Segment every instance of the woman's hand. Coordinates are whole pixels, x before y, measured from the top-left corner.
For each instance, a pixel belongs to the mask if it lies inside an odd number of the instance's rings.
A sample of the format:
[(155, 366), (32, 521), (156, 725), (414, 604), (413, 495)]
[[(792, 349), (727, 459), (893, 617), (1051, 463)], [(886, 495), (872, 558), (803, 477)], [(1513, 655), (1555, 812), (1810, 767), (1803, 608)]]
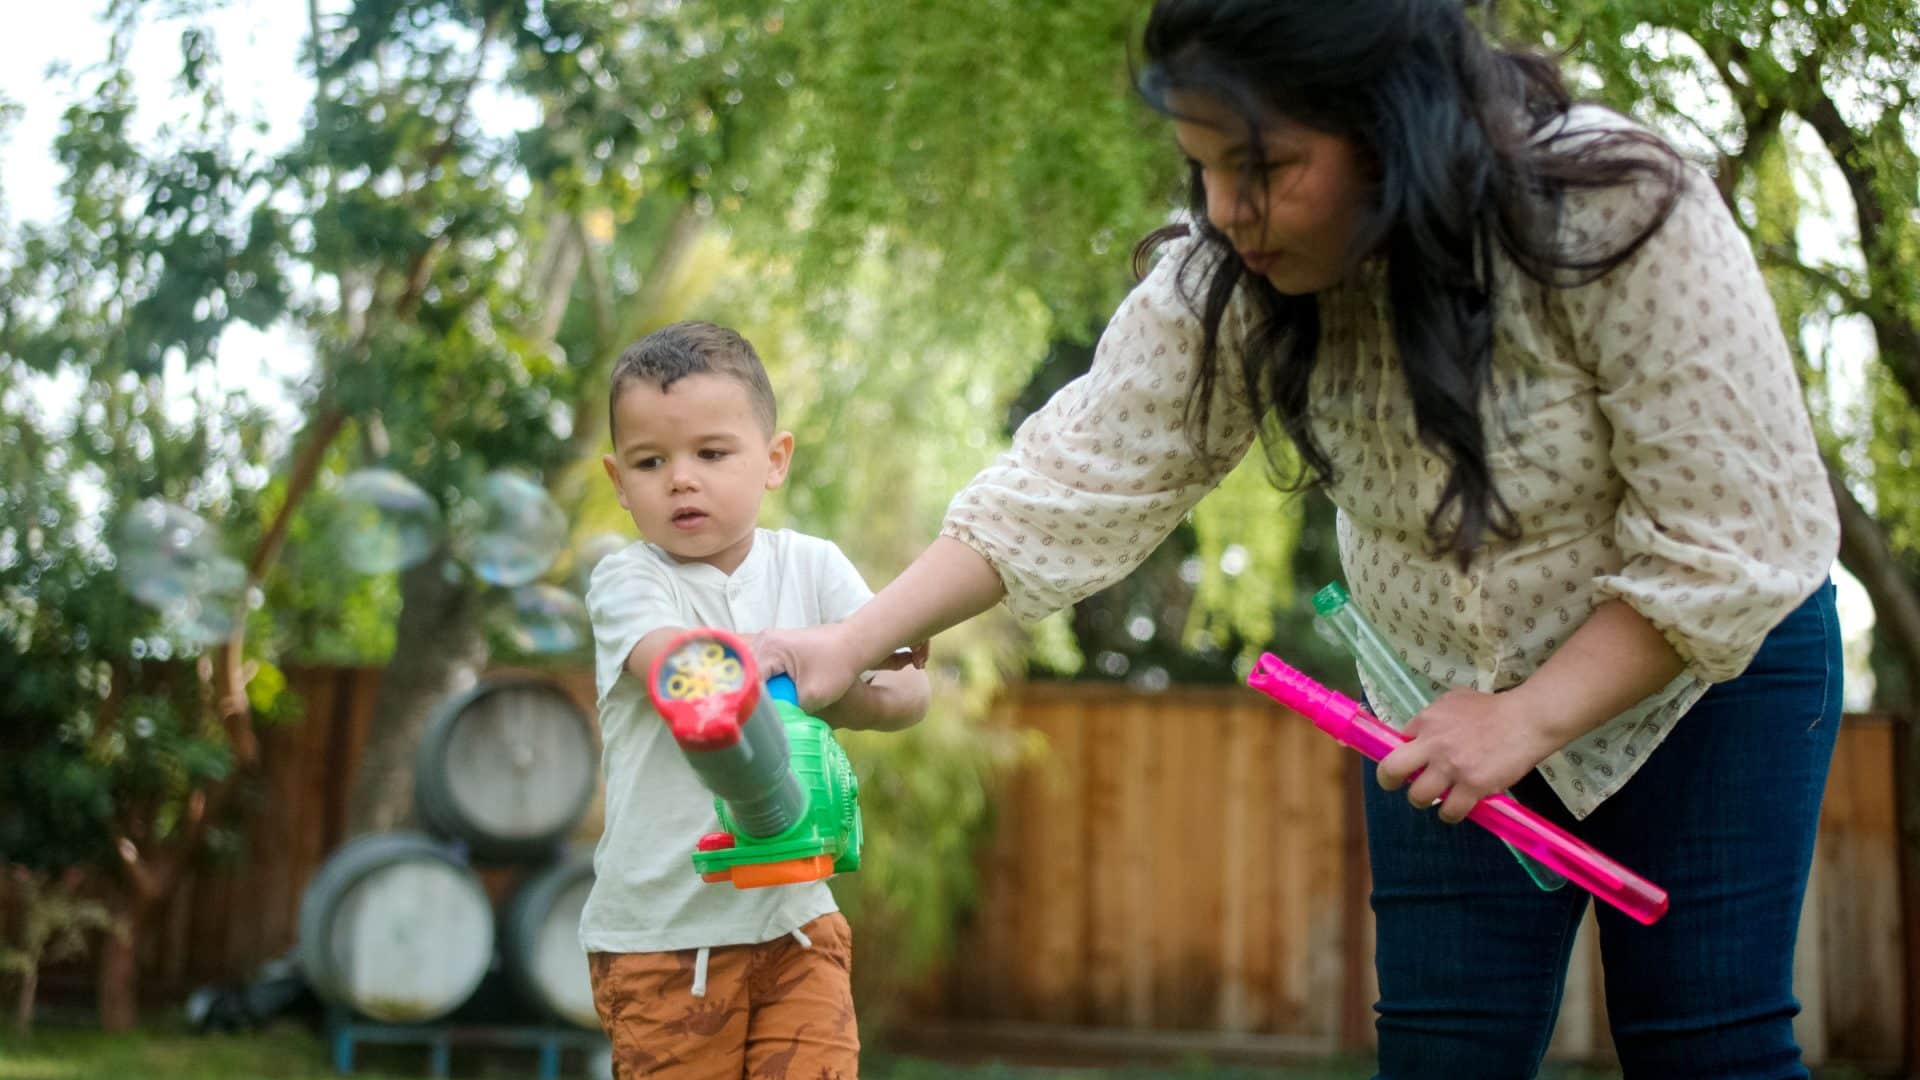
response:
[(826, 624), (810, 628), (765, 631), (755, 636), (751, 643), (763, 680), (784, 672), (793, 679), (800, 707), (812, 715), (840, 700), (860, 673), (861, 668), (847, 644), (843, 628), (838, 624)]
[(1411, 741), (1389, 754), (1378, 766), (1378, 781), (1389, 791), (1408, 783), (1408, 799), (1423, 809), (1439, 801), (1441, 818), (1450, 823), (1461, 822), (1483, 796), (1509, 788), (1553, 752), (1592, 731), (1661, 688), (1682, 672), (1682, 661), (1657, 628), (1626, 603), (1613, 598), (1599, 605), (1569, 640), (1520, 686), (1495, 694), (1457, 688), (1445, 694), (1410, 722), (1404, 732)]
[(1382, 787), (1391, 791), (1405, 784), (1410, 803), (1423, 809), (1438, 803), (1440, 819), (1452, 824), (1463, 820), (1483, 796), (1510, 788), (1563, 743), (1524, 697), (1510, 693), (1492, 694), (1458, 688), (1443, 695), (1409, 722), (1404, 732), (1410, 741), (1391, 752), (1378, 766), (1377, 777)]

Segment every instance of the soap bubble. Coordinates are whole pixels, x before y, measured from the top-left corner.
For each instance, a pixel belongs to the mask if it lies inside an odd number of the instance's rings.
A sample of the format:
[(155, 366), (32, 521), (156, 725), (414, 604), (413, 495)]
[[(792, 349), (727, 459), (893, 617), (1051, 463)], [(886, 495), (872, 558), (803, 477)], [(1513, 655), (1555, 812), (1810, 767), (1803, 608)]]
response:
[(364, 574), (386, 573), (415, 566), (427, 557), (438, 544), (443, 526), (440, 511), (434, 500), (406, 477), (387, 469), (364, 469), (347, 476), (338, 492), (336, 515), (328, 532), (335, 551), (349, 567)]
[(515, 586), (530, 584), (551, 568), (563, 550), (568, 534), (564, 515), (540, 485), (517, 473), (493, 472), (483, 479), (464, 511), (466, 527), (457, 534), (458, 552), (480, 578), (494, 585)]
[(1227, 545), (1220, 558), (1219, 564), (1223, 573), (1230, 577), (1237, 576), (1246, 570), (1250, 562), (1249, 552), (1244, 546), (1237, 544)]
[(576, 591), (584, 595), (588, 589), (594, 567), (603, 559), (629, 546), (633, 541), (631, 537), (612, 532), (601, 532), (586, 539), (576, 546), (571, 579)]
[(120, 524), (114, 546), (118, 574), (128, 591), (140, 602), (160, 613), (168, 630), (196, 643), (209, 644), (229, 638), (243, 609), (247, 573), (239, 562), (224, 554), (218, 533), (202, 518), (183, 507), (152, 497), (132, 506)]
[(517, 651), (529, 654), (555, 654), (572, 652), (583, 648), (591, 636), (587, 609), (579, 597), (566, 589), (550, 584), (536, 584), (514, 589), (496, 608), (492, 620), (495, 631)]

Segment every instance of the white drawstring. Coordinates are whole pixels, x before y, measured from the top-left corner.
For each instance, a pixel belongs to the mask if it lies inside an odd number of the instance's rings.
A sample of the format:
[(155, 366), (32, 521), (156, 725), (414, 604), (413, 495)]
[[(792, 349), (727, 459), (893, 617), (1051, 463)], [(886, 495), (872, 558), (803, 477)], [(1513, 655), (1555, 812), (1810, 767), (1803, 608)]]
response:
[[(710, 955), (710, 947), (699, 947), (696, 954), (692, 990), (693, 997), (706, 997), (708, 964)], [(811, 949), (813, 944), (810, 938), (803, 930), (797, 928), (790, 932), (794, 940), (804, 948)]]

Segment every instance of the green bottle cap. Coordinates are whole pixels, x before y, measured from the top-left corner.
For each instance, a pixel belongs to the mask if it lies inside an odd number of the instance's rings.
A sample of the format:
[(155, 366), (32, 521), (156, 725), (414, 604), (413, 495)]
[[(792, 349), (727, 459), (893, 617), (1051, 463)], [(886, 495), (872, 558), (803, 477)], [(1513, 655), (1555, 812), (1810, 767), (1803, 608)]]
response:
[(1328, 584), (1315, 594), (1313, 601), (1316, 612), (1323, 616), (1332, 614), (1348, 603), (1349, 595), (1343, 586), (1337, 581)]

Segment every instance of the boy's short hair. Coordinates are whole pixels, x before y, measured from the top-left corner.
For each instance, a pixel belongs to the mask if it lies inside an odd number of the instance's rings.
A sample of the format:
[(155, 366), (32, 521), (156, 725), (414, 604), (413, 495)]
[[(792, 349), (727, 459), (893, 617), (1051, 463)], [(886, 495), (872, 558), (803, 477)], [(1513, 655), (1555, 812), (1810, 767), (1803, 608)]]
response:
[(749, 401), (765, 434), (771, 436), (777, 425), (777, 405), (769, 377), (753, 346), (736, 331), (704, 321), (681, 321), (660, 328), (625, 349), (617, 361), (612, 374), (609, 401), (609, 433), (613, 434), (615, 406), (624, 389), (636, 382), (647, 381), (666, 393), (676, 381), (695, 374), (716, 374), (736, 380), (747, 389)]

